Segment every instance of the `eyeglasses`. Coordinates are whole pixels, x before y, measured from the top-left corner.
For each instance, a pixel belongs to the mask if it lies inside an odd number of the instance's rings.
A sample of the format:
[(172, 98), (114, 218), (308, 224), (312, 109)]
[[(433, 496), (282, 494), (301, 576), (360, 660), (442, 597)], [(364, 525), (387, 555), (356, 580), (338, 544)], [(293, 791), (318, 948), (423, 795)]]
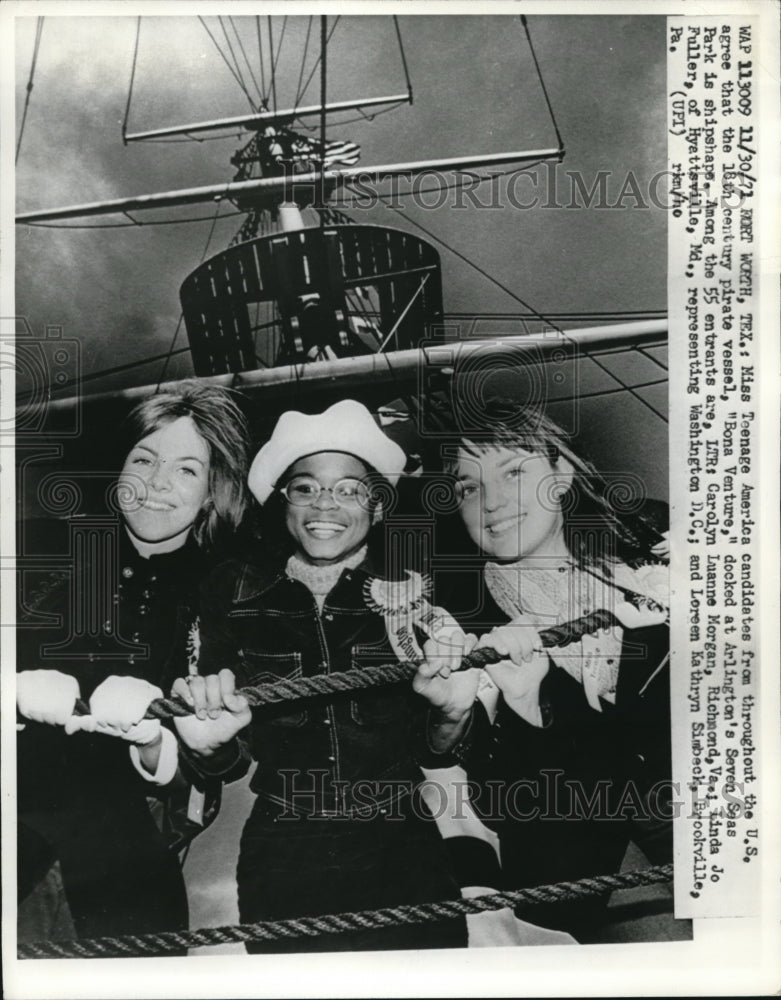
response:
[(311, 506), (317, 502), (323, 492), (329, 493), (334, 502), (341, 506), (348, 507), (360, 505), (365, 507), (368, 503), (370, 492), (368, 486), (360, 480), (352, 478), (345, 478), (340, 480), (331, 487), (323, 487), (315, 478), (308, 476), (298, 476), (293, 478), (283, 487), (279, 491), (291, 505), (302, 507)]

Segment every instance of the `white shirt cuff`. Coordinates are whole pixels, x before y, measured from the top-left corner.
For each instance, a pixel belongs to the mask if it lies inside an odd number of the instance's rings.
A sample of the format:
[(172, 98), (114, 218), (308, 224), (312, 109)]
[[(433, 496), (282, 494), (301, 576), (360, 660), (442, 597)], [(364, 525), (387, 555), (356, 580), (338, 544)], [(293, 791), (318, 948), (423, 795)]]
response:
[(178, 744), (175, 736), (169, 729), (161, 728), (161, 740), (160, 753), (156, 772), (152, 774), (144, 768), (140, 758), (139, 748), (133, 744), (129, 749), (131, 761), (134, 767), (145, 780), (160, 786), (166, 785), (174, 778), (178, 765)]

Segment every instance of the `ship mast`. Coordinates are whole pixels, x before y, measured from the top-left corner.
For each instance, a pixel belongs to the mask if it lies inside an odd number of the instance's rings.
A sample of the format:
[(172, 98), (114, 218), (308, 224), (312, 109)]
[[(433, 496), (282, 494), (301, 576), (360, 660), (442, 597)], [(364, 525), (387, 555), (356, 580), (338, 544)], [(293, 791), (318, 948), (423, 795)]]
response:
[[(196, 376), (207, 376), (410, 349), (443, 323), (443, 303), (439, 254), (430, 243), (406, 231), (382, 226), (335, 223), (325, 206), (333, 192), (359, 182), (364, 190), (394, 177), (411, 181), (419, 174), (562, 160), (564, 152), (557, 130), (557, 147), (356, 166), (360, 151), (355, 143), (327, 140), (328, 117), (334, 112), (414, 101), (397, 23), (396, 28), (407, 81), (407, 93), (327, 103), (328, 16), (320, 16), (320, 101), (315, 105), (277, 109), (275, 81), (272, 74), (272, 111), (266, 94), (249, 115), (124, 134), (125, 143), (241, 128), (254, 134), (230, 159), (238, 172), (226, 182), (18, 214), (18, 223), (36, 224), (229, 200), (247, 217), (229, 248), (205, 261), (182, 282), (180, 298)], [(319, 139), (292, 130), (298, 118), (319, 116)], [(264, 212), (274, 215), (278, 231), (258, 237)], [(320, 226), (305, 226), (301, 212), (306, 206), (320, 211)]]
[[(263, 176), (195, 187), (184, 188), (50, 209), (22, 212), (15, 217), (18, 224), (35, 224), (167, 208), (230, 200), (241, 210), (252, 212), (260, 207), (273, 209), (283, 232), (303, 228), (300, 210), (301, 192), (310, 190), (313, 204), (321, 205), (326, 193), (358, 181), (367, 186), (400, 177), (410, 180), (425, 172), (457, 172), (482, 167), (517, 165), (563, 160), (564, 150), (558, 135), (559, 145), (554, 147), (401, 162), (369, 166), (333, 167), (327, 155), (326, 133), (328, 116), (337, 112), (413, 102), (413, 91), (408, 79), (408, 93), (327, 103), (327, 15), (321, 15), (321, 91), (319, 104), (275, 110), (265, 109), (249, 115), (210, 120), (126, 134), (122, 137), (126, 143), (243, 128), (256, 134), (253, 140), (262, 150), (260, 154), (247, 154), (246, 162), (260, 162)], [(302, 139), (288, 128), (296, 119), (320, 117), (320, 147), (296, 158), (286, 155), (283, 147), (290, 138)], [(233, 162), (245, 162), (238, 153)]]

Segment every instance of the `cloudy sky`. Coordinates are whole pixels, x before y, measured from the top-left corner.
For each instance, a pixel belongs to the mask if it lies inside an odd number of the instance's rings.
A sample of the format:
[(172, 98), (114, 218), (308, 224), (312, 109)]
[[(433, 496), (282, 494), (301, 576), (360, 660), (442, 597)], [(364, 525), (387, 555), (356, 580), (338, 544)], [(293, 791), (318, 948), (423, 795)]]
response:
[[(658, 208), (639, 208), (629, 195), (622, 208), (545, 207), (547, 202), (571, 203), (569, 172), (578, 172), (589, 189), (600, 171), (610, 171), (607, 203), (614, 204), (630, 171), (646, 198), (651, 177), (666, 168), (664, 17), (530, 17), (532, 37), (567, 153), (556, 174), (557, 196), (544, 169), (516, 184), (517, 200), (541, 202), (525, 210), (510, 202), (504, 181), (477, 190), (481, 202), (495, 207), (457, 207), (454, 192), (440, 208), (425, 210), (404, 198), (402, 214), (382, 208), (352, 212), (356, 220), (404, 227), (409, 217), (464, 254), (535, 309), (544, 312), (665, 309), (666, 214)], [(235, 140), (122, 145), (121, 126), (127, 102), (136, 30), (136, 17), (57, 17), (45, 19), (17, 170), (17, 206), (22, 211), (226, 181), (233, 173), (228, 160), (240, 143)], [(332, 135), (361, 143), (361, 165), (555, 146), (555, 135), (518, 17), (402, 16), (400, 26), (415, 95), (414, 104), (376, 118), (332, 128)], [(200, 260), (212, 225), (203, 221), (189, 224), (84, 230), (17, 227), (17, 315), (24, 315), (36, 330), (53, 323), (81, 342), (83, 371), (89, 373), (168, 351), (179, 317), (178, 286)], [(185, 16), (143, 18), (129, 119), (129, 131), (246, 113), (249, 103), (199, 19)], [(391, 17), (341, 17), (328, 50), (329, 101), (404, 92), (405, 80)], [(450, 312), (515, 312), (519, 302), (437, 243), (442, 256), (445, 309)], [(314, 66), (317, 20), (301, 77), (308, 17), (289, 17), (278, 56), (277, 100), (285, 106)], [(18, 115), (22, 109), (34, 44), (36, 17), (17, 20)], [(255, 77), (260, 81), (256, 18), (233, 20)], [(94, 388), (156, 381), (160, 364), (138, 369)], [(208, 253), (224, 248), (239, 226), (237, 218), (217, 222)], [(157, 213), (155, 219), (212, 215), (209, 205), (177, 213)], [(252, 93), (256, 96), (232, 26), (224, 22)], [(205, 22), (225, 50), (223, 26), (211, 15)], [(319, 72), (315, 73), (302, 102), (317, 103)], [(189, 373), (186, 355), (168, 370), (171, 377)], [(263, 17), (260, 27), (268, 74), (267, 24)], [(282, 17), (272, 24), (275, 48), (281, 37)], [(117, 216), (85, 223), (128, 221)]]

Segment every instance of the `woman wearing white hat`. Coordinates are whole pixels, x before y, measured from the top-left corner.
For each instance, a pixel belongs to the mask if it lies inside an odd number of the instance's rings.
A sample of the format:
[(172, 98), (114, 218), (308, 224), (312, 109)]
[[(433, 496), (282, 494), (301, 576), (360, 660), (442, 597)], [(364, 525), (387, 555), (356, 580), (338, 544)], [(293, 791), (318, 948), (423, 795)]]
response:
[[(263, 508), (265, 523), (259, 560), (227, 563), (207, 582), (201, 620), (200, 677), (177, 681), (174, 690), (196, 708), (195, 716), (175, 721), (187, 756), (198, 771), (232, 780), (246, 771), (251, 756), (259, 763), (250, 785), (258, 797), (243, 833), (237, 873), (240, 917), (243, 923), (460, 897), (435, 826), (414, 793), (421, 777), (419, 767), (442, 733), (457, 734), (462, 721), (447, 714), (453, 684), (444, 680), (464, 648), (429, 643), (415, 685), (400, 684), (251, 710), (234, 688), (394, 661), (399, 645), (391, 622), (365, 599), (373, 581), (385, 577), (372, 544), (372, 527), (381, 521), (381, 498), (406, 465), (404, 451), (383, 434), (364, 405), (345, 399), (319, 415), (285, 412), (251, 467), (248, 486)], [(247, 946), (254, 951), (317, 951), (465, 946), (465, 923), (452, 921)], [(476, 688), (478, 671), (467, 671), (458, 683)]]

